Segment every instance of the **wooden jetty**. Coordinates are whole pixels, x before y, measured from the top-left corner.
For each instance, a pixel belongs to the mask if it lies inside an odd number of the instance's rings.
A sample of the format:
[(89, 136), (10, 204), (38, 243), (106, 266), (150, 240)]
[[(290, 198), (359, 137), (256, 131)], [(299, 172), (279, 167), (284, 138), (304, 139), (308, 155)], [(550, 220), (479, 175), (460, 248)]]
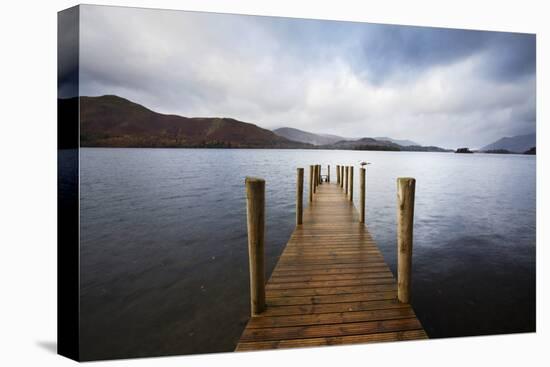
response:
[(260, 179), (247, 179), (248, 222), (251, 275), (251, 317), (235, 350), (241, 351), (421, 339), (426, 339), (427, 335), (409, 303), (412, 247), (412, 222), (414, 202), (414, 178), (398, 179), (398, 268), (399, 286), (365, 224), (365, 170), (360, 168), (360, 212), (353, 205), (353, 168), (337, 166), (336, 183), (323, 182), (319, 165), (311, 165), (310, 170), (310, 200), (308, 208), (302, 208), (303, 184), (303, 169), (297, 169), (297, 225), (268, 282), (263, 282), (263, 190), (266, 183)]

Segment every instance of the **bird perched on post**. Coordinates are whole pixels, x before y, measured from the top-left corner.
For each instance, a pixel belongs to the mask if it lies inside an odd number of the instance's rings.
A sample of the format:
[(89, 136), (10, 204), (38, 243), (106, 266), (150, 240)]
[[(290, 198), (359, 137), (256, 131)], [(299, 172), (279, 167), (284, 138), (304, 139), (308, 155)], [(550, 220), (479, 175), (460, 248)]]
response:
[(366, 165), (372, 164), (369, 162), (363, 161), (359, 163), (361, 164), (360, 165), (363, 167)]

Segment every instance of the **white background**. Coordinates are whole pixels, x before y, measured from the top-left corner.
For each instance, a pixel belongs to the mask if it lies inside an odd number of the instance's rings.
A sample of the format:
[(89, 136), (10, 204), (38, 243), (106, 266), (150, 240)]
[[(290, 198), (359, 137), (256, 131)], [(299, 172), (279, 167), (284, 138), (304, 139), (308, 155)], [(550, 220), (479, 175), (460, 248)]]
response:
[[(0, 247), (0, 366), (32, 365), (69, 365), (75, 363), (54, 353), (56, 340), (56, 46), (56, 11), (78, 4), (72, 1), (12, 1), (1, 4), (0, 59), (2, 76), (0, 80)], [(120, 5), (267, 15), (362, 21), (386, 23), (537, 33), (537, 210), (537, 333), (518, 335), (461, 338), (440, 340), (249, 353), (236, 353), (99, 362), (93, 365), (180, 366), (202, 366), (216, 363), (229, 366), (332, 365), (348, 365), (357, 364), (367, 366), (405, 364), (435, 366), (501, 365), (506, 366), (541, 365), (549, 360), (545, 349), (550, 347), (548, 314), (542, 311), (548, 308), (548, 252), (544, 248), (549, 242), (549, 229), (543, 225), (549, 221), (549, 196), (545, 189), (549, 187), (548, 132), (548, 82), (550, 20), (543, 1), (505, 1), (433, 0), (354, 2), (349, 1), (247, 0), (182, 0), (178, 1), (95, 1), (96, 4)]]

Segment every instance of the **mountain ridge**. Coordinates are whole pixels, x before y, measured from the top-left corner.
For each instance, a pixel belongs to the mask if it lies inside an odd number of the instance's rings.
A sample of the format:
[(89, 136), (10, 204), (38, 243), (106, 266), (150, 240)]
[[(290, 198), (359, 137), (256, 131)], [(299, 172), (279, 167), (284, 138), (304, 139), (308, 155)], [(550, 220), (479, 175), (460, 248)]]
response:
[(504, 137), (497, 140), (481, 148), (480, 147), (480, 151), (501, 150), (506, 150), (510, 152), (517, 153), (523, 153), (532, 148), (536, 146), (536, 133), (532, 133), (530, 134), (519, 135), (508, 137)]
[(422, 146), (410, 140), (402, 140), (385, 137), (365, 137), (356, 139), (327, 134), (318, 134), (298, 129), (287, 127), (272, 130), (277, 134), (292, 140), (309, 143), (314, 145), (318, 148), (325, 149), (340, 149), (398, 151), (423, 151), (446, 152), (451, 150), (433, 146)]
[(403, 146), (419, 146), (421, 145), (413, 141), (404, 139), (395, 139), (388, 137), (375, 137), (374, 139), (381, 141), (387, 141)]
[(392, 151), (405, 151), (428, 152), (450, 152), (453, 150), (432, 146), (423, 146), (417, 145), (403, 146), (393, 142), (385, 140), (378, 140), (374, 138), (365, 137), (357, 140), (348, 140), (340, 141), (334, 144), (322, 147), (325, 149), (335, 149), (358, 150), (369, 150)]
[(191, 147), (244, 148), (307, 148), (311, 145), (298, 142), (290, 141), (254, 124), (230, 118), (208, 117), (186, 117), (155, 112), (141, 105), (118, 96), (112, 95), (106, 95), (97, 97), (80, 97), (80, 142), (82, 147)]
[[(403, 146), (395, 142), (395, 140), (404, 144), (415, 143), (408, 140), (396, 140), (386, 137), (377, 139), (368, 137), (356, 139), (327, 134), (315, 134), (302, 130), (286, 127), (272, 131), (253, 124), (226, 117), (189, 117), (159, 113), (139, 104), (115, 95), (105, 95), (96, 97), (84, 96), (58, 100), (59, 116), (71, 106), (79, 105), (80, 129), (80, 147), (138, 147), (221, 148), (245, 148), (332, 149), (365, 150), (418, 151), (445, 152), (449, 150), (438, 147), (414, 145)], [(278, 134), (290, 134), (293, 140)], [(72, 119), (66, 123), (73, 123)], [(299, 140), (311, 141), (311, 143)]]
[(303, 130), (289, 127), (284, 127), (272, 130), (276, 134), (291, 140), (310, 144), (318, 146), (332, 144), (338, 141), (349, 139), (340, 136), (328, 134), (318, 134)]

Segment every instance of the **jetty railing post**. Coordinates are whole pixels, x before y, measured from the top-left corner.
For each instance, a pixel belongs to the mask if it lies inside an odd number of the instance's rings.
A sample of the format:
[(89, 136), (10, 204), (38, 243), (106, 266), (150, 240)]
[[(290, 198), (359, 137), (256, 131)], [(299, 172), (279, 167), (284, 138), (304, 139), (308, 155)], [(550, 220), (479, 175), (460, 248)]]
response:
[(337, 181), (338, 186), (340, 183), (340, 165), (336, 165), (336, 169)]
[(265, 180), (260, 178), (247, 177), (245, 181), (246, 189), (247, 213), (248, 246), (249, 254), (250, 288), (251, 304), (251, 316), (260, 315), (266, 308), (265, 301), (264, 245), (265, 223)]
[(319, 178), (318, 169), (319, 171), (318, 165), (315, 165), (315, 182), (317, 187), (319, 184)]
[(320, 183), (319, 180), (319, 165), (316, 165), (316, 181), (317, 187)]
[(402, 177), (397, 179), (397, 228), (398, 262), (397, 270), (398, 290), (398, 300), (403, 303), (410, 303), (411, 283), (412, 257), (413, 239), (413, 226), (414, 210), (415, 188), (415, 178)]
[(365, 223), (365, 210), (366, 188), (366, 184), (365, 180), (366, 176), (366, 169), (364, 168), (360, 168), (360, 223)]
[(318, 165), (318, 180), (319, 184), (322, 184), (322, 166), (320, 165)]
[(349, 199), (352, 203), (353, 201), (353, 192), (354, 174), (354, 167), (352, 166), (350, 166), (349, 171)]
[(344, 184), (345, 188), (345, 194), (348, 195), (349, 181), (349, 166), (346, 166), (345, 169), (345, 180)]
[(304, 173), (304, 169), (302, 168), (297, 168), (297, 175), (296, 198), (296, 225), (300, 225), (302, 224), (303, 214), (303, 189)]
[(313, 191), (314, 195), (316, 193), (317, 181), (317, 165), (313, 165)]
[(327, 182), (331, 183), (330, 182), (330, 165), (328, 165), (327, 170)]
[(340, 171), (341, 169), (340, 176), (341, 174), (340, 179), (340, 187), (343, 188), (344, 186), (343, 187), (344, 179), (344, 166), (340, 166)]
[(317, 167), (317, 171), (315, 171), (315, 173), (317, 176), (317, 186), (318, 186), (322, 183), (320, 182), (319, 181), (319, 165), (317, 164), (314, 166)]
[(309, 188), (309, 200), (310, 204), (313, 200), (314, 186), (314, 169), (313, 165), (310, 165), (310, 169)]

